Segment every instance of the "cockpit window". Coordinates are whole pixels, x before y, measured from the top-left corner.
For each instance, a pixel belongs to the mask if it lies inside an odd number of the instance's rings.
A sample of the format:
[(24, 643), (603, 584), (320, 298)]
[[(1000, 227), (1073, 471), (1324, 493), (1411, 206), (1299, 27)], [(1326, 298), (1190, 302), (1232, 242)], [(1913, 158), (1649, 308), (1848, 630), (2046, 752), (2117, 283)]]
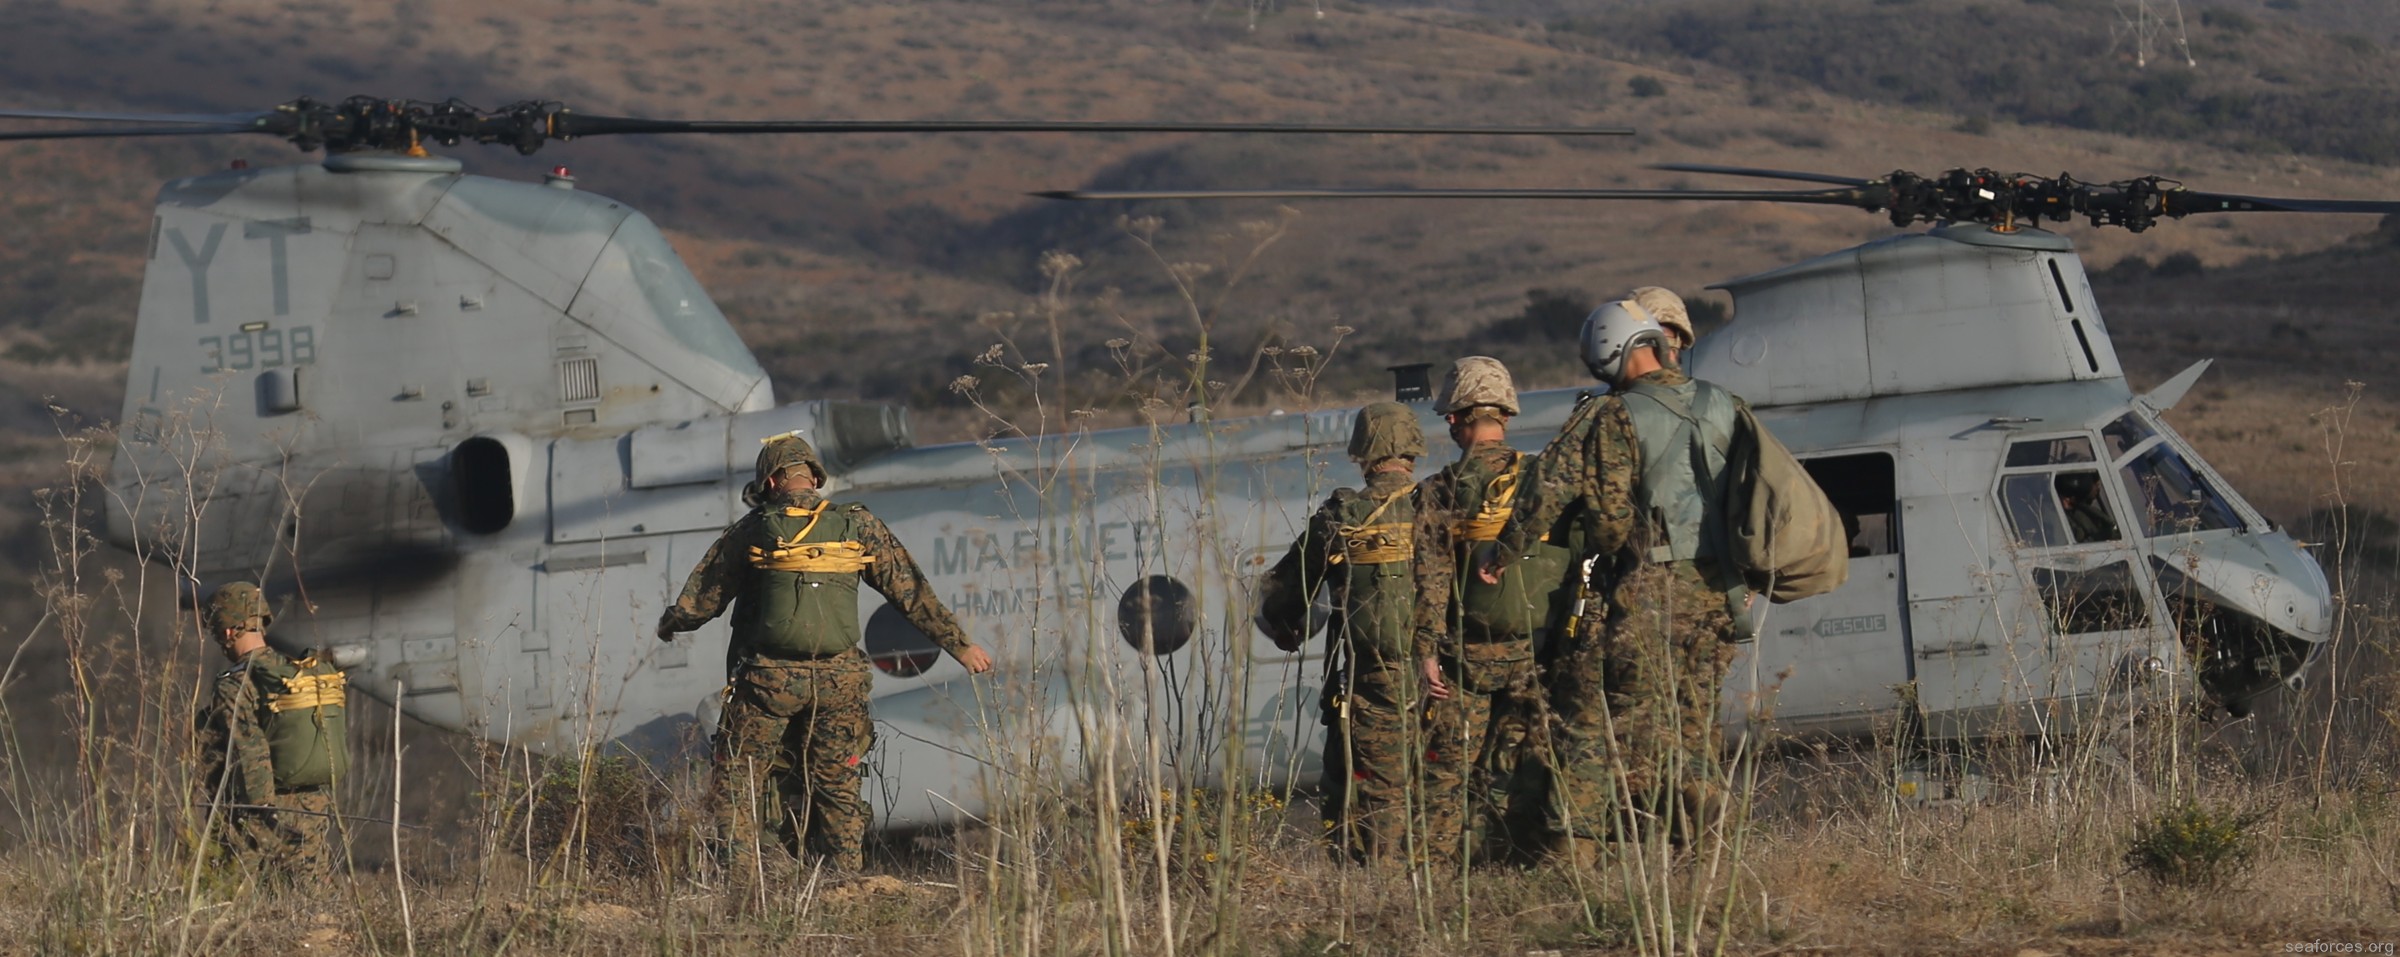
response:
[(2122, 541), (2120, 527), (2107, 500), (2100, 473), (2089, 469), (2004, 476), (2000, 493), (2013, 539), (2023, 547), (2041, 548)]
[(2053, 439), (2040, 439), (2017, 442), (2009, 448), (2005, 467), (2032, 467), (2076, 463), (2087, 463), (2095, 461), (2091, 441), (2088, 436), (2069, 436)]
[(628, 291), (637, 293), (663, 328), (683, 344), (740, 372), (758, 371), (755, 359), (698, 281), (685, 267), (664, 235), (647, 218), (637, 215), (625, 219), (611, 239), (611, 251), (623, 259), (605, 255), (587, 280), (587, 288), (618, 298)]
[(2108, 457), (2111, 462), (2118, 460), (2155, 435), (2153, 430), (2133, 413), (2128, 412), (2102, 428), (2102, 435), (2108, 447)]
[(2145, 535), (2150, 537), (2240, 527), (2236, 512), (2221, 495), (2166, 442), (2154, 444), (2127, 462), (2121, 472), (2128, 495), (2132, 498)]
[(2122, 536), (2101, 487), (2100, 472), (2086, 470), (2056, 472), (2053, 484), (2059, 504), (2066, 517), (2067, 528), (2076, 544), (2119, 541)]
[(2005, 513), (2010, 522), (2012, 536), (2019, 545), (2031, 548), (2062, 546), (2070, 543), (2060, 510), (2055, 503), (2049, 476), (2045, 474), (2008, 475), (2002, 480), (2001, 493)]

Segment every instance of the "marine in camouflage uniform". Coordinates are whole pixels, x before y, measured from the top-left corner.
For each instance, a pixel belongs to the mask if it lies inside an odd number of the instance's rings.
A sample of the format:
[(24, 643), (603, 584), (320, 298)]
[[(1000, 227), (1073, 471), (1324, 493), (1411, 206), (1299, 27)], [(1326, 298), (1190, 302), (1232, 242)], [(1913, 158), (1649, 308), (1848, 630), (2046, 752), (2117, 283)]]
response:
[(239, 581), (217, 589), (202, 612), (205, 628), (234, 665), (216, 677), (211, 702), (196, 716), (200, 781), (218, 824), (214, 841), (247, 866), (300, 878), (321, 877), (335, 870), (335, 784), (347, 770), (345, 683), (339, 670), (315, 655), (294, 660), (267, 646), (263, 634), (273, 615), (257, 586)]
[(656, 632), (662, 641), (696, 628), (733, 608), (726, 697), (714, 739), (715, 789), (722, 835), (738, 861), (768, 842), (823, 858), (833, 868), (854, 873), (863, 869), (863, 844), (871, 813), (863, 798), (864, 758), (873, 744), (870, 664), (860, 646), (856, 591), (863, 580), (941, 648), (977, 674), (990, 668), (990, 658), (967, 637), (893, 533), (862, 505), (829, 502), (816, 492), (826, 476), (821, 460), (797, 432), (767, 439), (743, 498), (753, 509), (728, 527), (696, 565), (676, 602), (663, 613)]
[(1695, 329), (1689, 318), (1687, 305), (1677, 294), (1663, 287), (1645, 286), (1633, 289), (1626, 297), (1638, 306), (1668, 334), (1668, 340), (1658, 347), (1658, 358), (1662, 365), (1682, 369), (1681, 357), (1696, 341)]
[(1329, 843), (1338, 856), (1357, 861), (1405, 860), (1414, 815), (1410, 795), (1422, 735), (1415, 718), (1419, 692), (1411, 644), (1414, 462), (1426, 451), (1414, 411), (1387, 401), (1363, 407), (1357, 415), (1348, 451), (1365, 475), (1364, 489), (1338, 488), (1311, 517), (1303, 533), (1266, 576), (1258, 622), (1278, 647), (1296, 651), (1310, 635), (1309, 609), (1321, 585), (1330, 589), (1336, 612), (1328, 624), (1329, 668), (1320, 702), (1325, 727), (1323, 816)]
[(1506, 421), (1519, 412), (1515, 388), (1503, 364), (1479, 355), (1456, 361), (1435, 401), (1463, 455), (1419, 485), (1416, 527), (1414, 643), (1432, 694), (1426, 710), (1425, 793), (1428, 842), (1434, 856), (1447, 859), (1463, 851), (1472, 859), (1496, 858), (1521, 844), (1509, 833), (1523, 825), (1509, 813), (1510, 793), (1524, 744), (1542, 709), (1535, 653), (1555, 622), (1563, 622), (1573, 593), (1564, 587), (1571, 555), (1563, 545), (1546, 539), (1508, 569), (1499, 585), (1485, 585), (1470, 570), (1478, 552), (1496, 539), (1514, 507), (1517, 486), (1535, 460), (1506, 444)]
[[(1522, 554), (1572, 508), (1581, 511), (1575, 523), (1593, 567), (1588, 600), (1546, 677), (1554, 720), (1544, 743), (1550, 777), (1547, 811), (1554, 838), (1602, 839), (1634, 830), (1685, 841), (1704, 823), (1723, 786), (1718, 718), (1719, 694), (1737, 637), (1728, 599), (1728, 576), (1708, 557), (1658, 561), (1669, 542), (1661, 512), (1643, 513), (1645, 457), (1629, 402), (1647, 402), (1634, 394), (1690, 393), (1692, 380), (1654, 354), (1651, 362), (1632, 361), (1612, 392), (1583, 403), (1543, 453), (1520, 492), (1516, 511), (1500, 538), (1495, 557), (1502, 563)], [(1741, 400), (1716, 389), (1737, 408)]]

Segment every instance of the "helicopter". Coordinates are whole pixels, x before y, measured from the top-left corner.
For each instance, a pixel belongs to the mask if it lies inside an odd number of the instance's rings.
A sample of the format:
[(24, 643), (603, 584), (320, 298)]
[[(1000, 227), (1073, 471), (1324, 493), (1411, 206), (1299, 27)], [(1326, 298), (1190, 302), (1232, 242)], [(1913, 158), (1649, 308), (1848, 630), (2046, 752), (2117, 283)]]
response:
[[(828, 494), (871, 504), (913, 548), (946, 602), (1008, 672), (1042, 673), (1033, 644), (1060, 645), (1060, 624), (1080, 613), (1142, 638), (1142, 648), (1076, 633), (1067, 653), (1140, 673), (1138, 661), (1169, 659), (1198, 632), (1199, 593), (1192, 522), (1139, 505), (1115, 475), (1082, 512), (1035, 525), (1020, 476), (1053, 468), (1015, 446), (915, 448), (903, 407), (829, 400), (777, 403), (766, 374), (654, 223), (622, 203), (581, 190), (562, 166), (534, 184), (473, 175), (426, 145), (499, 144), (529, 155), (551, 142), (619, 134), (1122, 133), (1626, 136), (1626, 128), (977, 121), (685, 121), (583, 114), (544, 100), (485, 110), (466, 104), (355, 97), (334, 103), (302, 98), (254, 113), (198, 114), (0, 110), (0, 118), (85, 125), (0, 131), (1, 140), (268, 135), (324, 154), (321, 163), (226, 170), (165, 183), (157, 199), (104, 530), (110, 543), (177, 568), (195, 594), (229, 580), (256, 581), (282, 604), (269, 641), (290, 652), (324, 649), (360, 689), (433, 726), (557, 754), (619, 747), (648, 757), (680, 754), (714, 726), (731, 629), (722, 619), (670, 644), (652, 641), (650, 624), (741, 503), (757, 439), (800, 431), (835, 472)], [(878, 596), (861, 613), (879, 674), (873, 706), (885, 733), (873, 761), (882, 791), (908, 796), (880, 816), (898, 828), (973, 812), (989, 715), (974, 686)], [(1149, 669), (1153, 697), (1183, 700), (1195, 669)], [(1133, 619), (1117, 614), (1123, 594), (1138, 595)], [(1292, 503), (1311, 491), (1290, 468)], [(1072, 551), (1077, 575), (1052, 574)]]
[[(1905, 725), (1934, 740), (2061, 734), (2124, 722), (2135, 713), (2123, 693), (2164, 688), (2241, 717), (2278, 685), (2297, 687), (2333, 632), (2333, 600), (2322, 568), (2296, 539), (2258, 513), (2162, 419), (2207, 371), (2205, 359), (2139, 395), (2129, 388), (2073, 241), (2038, 224), (2076, 220), (2142, 232), (2168, 219), (2220, 212), (2394, 213), (2400, 202), (2269, 198), (2195, 191), (2158, 175), (2104, 183), (1959, 168), (1928, 177), (1902, 170), (1873, 178), (1676, 162), (1652, 169), (1824, 184), (1824, 189), (1333, 189), (1051, 191), (1051, 199), (1116, 202), (1206, 199), (1410, 199), (1766, 202), (1850, 207), (1886, 214), (1894, 226), (1934, 225), (1711, 286), (1732, 294), (1733, 319), (1692, 346), (1688, 370), (1743, 397), (1828, 494), (1850, 533), (1851, 580), (1835, 592), (1768, 609), (1758, 635), (1738, 650), (1719, 716), (1726, 727), (1861, 736)], [(1529, 402), (1526, 438), (1538, 448), (1558, 413), (1534, 416)]]
[[(1205, 781), (1229, 746), (1270, 785), (1306, 777), (1322, 651), (1282, 652), (1248, 623), (1251, 583), (1334, 485), (1350, 409), (1230, 419), (917, 447), (902, 407), (822, 399), (779, 404), (757, 363), (651, 221), (555, 172), (538, 185), (470, 175), (423, 144), (499, 143), (530, 153), (550, 141), (602, 134), (1007, 131), (1623, 133), (1583, 128), (1457, 129), (1230, 124), (669, 121), (579, 114), (543, 101), (502, 108), (357, 98), (222, 115), (0, 111), (0, 117), (113, 124), (1, 133), (0, 139), (263, 133), (327, 152), (321, 164), (219, 171), (160, 189), (114, 465), (106, 538), (141, 555), (180, 554), (196, 585), (254, 579), (287, 605), (268, 637), (283, 649), (326, 648), (362, 689), (435, 726), (553, 753), (603, 747), (672, 754), (714, 724), (726, 624), (662, 645), (648, 627), (739, 503), (756, 441), (801, 430), (832, 467), (831, 498), (865, 502), (897, 532), (970, 634), (1034, 689), (1025, 708), (988, 693), (871, 592), (861, 596), (880, 742), (871, 762), (887, 828), (940, 823), (978, 812), (994, 751), (1039, 733), (1091, 752), (1164, 737), (1177, 773)], [(1695, 346), (1692, 369), (1748, 398), (1856, 526), (1849, 586), (1772, 611), (1743, 668), (1777, 676), (1771, 691), (1728, 689), (1725, 720), (1840, 734), (1910, 712), (1935, 736), (1973, 737), (2074, 716), (2124, 682), (2194, 682), (2230, 708), (2301, 674), (2330, 635), (2330, 592), (2314, 559), (2242, 501), (2158, 416), (2193, 385), (2199, 366), (2138, 397), (2125, 382), (2071, 242), (2027, 224), (2074, 214), (2139, 230), (2164, 217), (2219, 211), (2387, 212), (2400, 206), (2196, 194), (2157, 178), (2106, 184), (1964, 172), (1867, 180), (1694, 166), (1689, 169), (1829, 181), (1827, 190), (1313, 190), (1047, 194), (1084, 202), (1221, 197), (1710, 200), (1843, 204), (1940, 225), (1727, 283), (1736, 319)], [(1529, 448), (1545, 444), (1583, 393), (1566, 388), (1528, 393), (1511, 433)]]

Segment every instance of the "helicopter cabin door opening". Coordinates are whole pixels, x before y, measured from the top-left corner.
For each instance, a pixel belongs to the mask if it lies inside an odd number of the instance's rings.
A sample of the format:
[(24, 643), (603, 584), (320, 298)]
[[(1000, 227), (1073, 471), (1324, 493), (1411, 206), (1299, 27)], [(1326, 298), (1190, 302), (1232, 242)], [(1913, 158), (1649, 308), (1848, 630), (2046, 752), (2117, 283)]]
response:
[(1879, 450), (1811, 456), (1801, 462), (1842, 516), (1850, 548), (1849, 582), (1832, 593), (1782, 605), (1757, 605), (1760, 633), (1756, 641), (1742, 646), (1728, 675), (1723, 717), (1730, 723), (1747, 720), (1754, 713), (1783, 729), (1866, 734), (1900, 707), (1895, 689), (1911, 678), (1907, 620), (1901, 600), (1902, 557), (1894, 454)]

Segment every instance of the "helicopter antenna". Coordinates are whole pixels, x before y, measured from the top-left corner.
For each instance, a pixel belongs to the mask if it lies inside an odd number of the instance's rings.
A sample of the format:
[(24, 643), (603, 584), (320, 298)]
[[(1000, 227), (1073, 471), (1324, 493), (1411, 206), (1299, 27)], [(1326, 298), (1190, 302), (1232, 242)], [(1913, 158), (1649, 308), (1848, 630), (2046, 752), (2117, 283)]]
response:
[(2182, 57), (2187, 67), (2197, 67), (2191, 52), (2179, 0), (2114, 0), (2115, 23), (2111, 27), (2111, 53), (2130, 39), (2138, 68), (2146, 68), (2148, 62), (2157, 55), (2163, 38)]
[(1090, 201), (1135, 201), (1213, 199), (1448, 199), (1590, 201), (1722, 201), (1843, 206), (1884, 214), (1897, 228), (1919, 223), (1979, 223), (2004, 233), (2042, 223), (2086, 219), (2095, 227), (2115, 226), (2141, 233), (2163, 219), (2222, 212), (2400, 213), (2400, 201), (2271, 198), (2190, 190), (2174, 179), (2154, 175), (2109, 182), (2085, 182), (2065, 173), (2052, 177), (1978, 169), (1954, 169), (1928, 176), (1900, 170), (1872, 179), (1806, 172), (1695, 164), (1660, 164), (1652, 169), (1825, 184), (1834, 188), (1718, 190), (1618, 188), (1289, 188), (1234, 190), (1058, 190), (1033, 193), (1042, 198)]

